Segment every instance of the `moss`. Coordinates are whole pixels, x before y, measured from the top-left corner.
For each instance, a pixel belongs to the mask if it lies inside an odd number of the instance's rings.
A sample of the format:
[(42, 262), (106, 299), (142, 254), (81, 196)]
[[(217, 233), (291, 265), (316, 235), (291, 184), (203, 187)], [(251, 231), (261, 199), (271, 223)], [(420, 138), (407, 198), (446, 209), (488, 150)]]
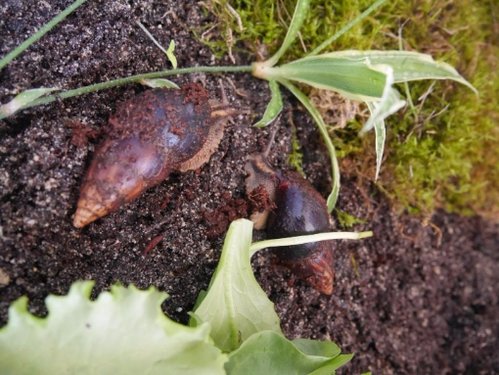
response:
[(305, 178), (305, 174), (303, 168), (303, 153), (301, 152), (301, 148), (299, 140), (297, 134), (296, 126), (292, 123), (291, 142), (291, 148), (290, 153), (288, 157), (288, 164), (301, 175)]
[[(494, 19), (497, 9), (493, 1), (457, 0), (396, 0), (386, 4), (379, 10), (338, 39), (328, 50), (361, 49), (399, 49), (399, 30), (402, 36), (401, 42), (403, 49), (424, 52), (453, 65), (480, 91), (480, 99), (463, 86), (447, 81), (433, 83), (429, 81), (410, 84), (409, 92), (415, 107), (408, 108), (387, 120), (388, 138), (385, 163), (379, 184), (400, 207), (408, 208), (412, 212), (430, 213), (437, 207), (464, 213), (478, 212), (490, 214), (499, 207), (498, 134), (496, 124), (498, 116), (495, 104), (499, 90), (497, 76), (498, 44), (493, 32)], [(225, 1), (212, 2), (211, 12), (216, 15), (218, 29), (223, 36), (231, 29), (232, 39), (219, 45), (219, 52), (227, 52), (233, 48), (242, 48), (265, 59), (274, 52), (283, 38), (295, 4), (294, 0), (234, 0), (229, 2), (239, 16), (244, 30), (239, 30), (237, 17), (229, 11)], [(373, 0), (312, 0), (311, 10), (301, 32), (301, 40), (286, 53), (285, 59), (290, 60), (315, 47), (370, 5)], [(355, 135), (359, 124), (351, 120), (345, 129), (334, 130), (340, 157), (348, 157), (348, 163), (356, 165), (353, 170), (374, 174), (374, 135), (360, 141)], [(404, 87), (399, 87), (402, 93), (406, 92)]]
[(337, 209), (335, 209), (336, 217), (340, 226), (347, 229), (352, 227), (357, 224), (362, 224), (366, 223), (366, 220), (356, 217), (344, 211)]

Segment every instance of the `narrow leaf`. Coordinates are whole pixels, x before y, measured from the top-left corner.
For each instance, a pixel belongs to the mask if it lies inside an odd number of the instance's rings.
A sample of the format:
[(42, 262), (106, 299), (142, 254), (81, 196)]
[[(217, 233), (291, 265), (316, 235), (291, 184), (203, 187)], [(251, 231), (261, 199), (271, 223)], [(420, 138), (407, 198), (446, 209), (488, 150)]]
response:
[(384, 73), (374, 69), (364, 61), (332, 56), (321, 55), (302, 59), (277, 67), (268, 68), (265, 73), (268, 75), (264, 78), (270, 79), (283, 80), (281, 79), (296, 81), (307, 84), (320, 89), (332, 90), (338, 92), (351, 99), (363, 101), (379, 99), (382, 97), (384, 89), (386, 85), (386, 76)]
[(174, 56), (175, 46), (175, 41), (173, 40), (171, 40), (168, 48), (165, 53), (169, 60), (172, 65), (173, 69), (177, 69), (177, 60), (175, 54)]
[(329, 153), (332, 171), (332, 190), (327, 199), (328, 212), (332, 212), (336, 204), (338, 198), (340, 186), (340, 177), (339, 166), (334, 146), (327, 131), (326, 125), (322, 117), (316, 108), (312, 104), (306, 95), (295, 86), (287, 80), (284, 79), (279, 81), (284, 86), (295, 95), (295, 96), (309, 112), (316, 124)]
[(386, 0), (377, 0), (363, 12), (361, 14), (350, 21), (337, 32), (332, 36), (322, 43), (310, 53), (306, 56), (312, 56), (316, 55), (329, 46), (329, 45), (351, 29), (353, 27), (364, 19), (386, 2)]
[(290, 375), (325, 374), (331, 374), (350, 359), (352, 355), (340, 355), (334, 343), (316, 341), (312, 345), (301, 342), (291, 341), (281, 335), (271, 331), (263, 331), (253, 335), (245, 341), (239, 349), (229, 355), (229, 360), (225, 366), (227, 374), (248, 375), (259, 374)]
[(279, 85), (276, 81), (272, 80), (273, 81), (269, 81), (269, 87), (271, 91), (271, 99), (268, 105), (262, 118), (257, 122), (253, 126), (262, 128), (267, 126), (273, 122), (278, 116), (281, 113), (283, 106), (282, 96), (280, 90)]
[[(384, 148), (386, 139), (386, 129), (384, 119), (379, 119), (374, 122), (375, 136), (376, 163), (376, 167), (375, 180), (377, 180), (379, 176), (381, 166), (384, 152)], [(374, 107), (374, 103), (367, 103), (369, 109), (372, 114), (377, 110)]]
[[(253, 274), (250, 261), (250, 248), (252, 237), (253, 224), (250, 220), (241, 219), (232, 222), (226, 236), (219, 263), (210, 283), (208, 291), (194, 312), (197, 319), (210, 323), (212, 330), (211, 336), (217, 346), (226, 352), (231, 352), (240, 346), (242, 342), (257, 332), (264, 330), (270, 330), (281, 334), (279, 319), (274, 309), (274, 305), (268, 298), (257, 282)], [(190, 324), (197, 324), (195, 321)]]
[(55, 88), (38, 88), (24, 91), (16, 96), (16, 97), (9, 102), (1, 106), (0, 107), (0, 117), (2, 118), (10, 116), (25, 106), (33, 102), (37, 99), (57, 89)]
[(174, 40), (171, 40), (168, 48), (166, 51), (163, 47), (156, 39), (147, 29), (143, 24), (138, 21), (137, 20), (137, 25), (141, 28), (148, 37), (167, 57), (172, 65), (173, 69), (177, 69), (177, 60), (174, 54), (175, 47), (175, 43)]
[(63, 20), (70, 14), (87, 1), (88, 0), (76, 0), (70, 5), (47, 23), (41, 27), (38, 31), (9, 53), (0, 60), (0, 70), (2, 69), (9, 63), (25, 50), (29, 47), (36, 42)]
[(264, 63), (268, 66), (272, 66), (276, 64), (286, 51), (293, 42), (297, 35), (305, 19), (307, 13), (310, 6), (310, 0), (298, 0), (296, 4), (293, 16), (286, 35), (284, 40), (278, 51), (268, 60)]
[(401, 100), (398, 91), (392, 87), (394, 80), (393, 69), (387, 65), (379, 65), (371, 67), (385, 74), (386, 78), (385, 85), (382, 96), (379, 100), (373, 101), (374, 105), (374, 110), (366, 123), (363, 127), (360, 133), (362, 134), (368, 131), (374, 127), (375, 122), (382, 120), (401, 109), (406, 103), (405, 101)]
[(179, 86), (175, 83), (169, 80), (162, 78), (158, 78), (154, 79), (144, 79), (140, 81), (141, 84), (152, 88), (164, 88), (175, 89), (179, 89)]
[(321, 55), (325, 57), (344, 58), (365, 61), (372, 65), (388, 65), (392, 67), (394, 74), (394, 82), (398, 83), (418, 80), (433, 79), (437, 80), (448, 79), (456, 81), (468, 87), (476, 93), (478, 91), (456, 71), (453, 67), (446, 63), (436, 61), (429, 55), (416, 52), (391, 50), (393, 51), (379, 51), (375, 50), (369, 51), (363, 51), (350, 50), (335, 52)]

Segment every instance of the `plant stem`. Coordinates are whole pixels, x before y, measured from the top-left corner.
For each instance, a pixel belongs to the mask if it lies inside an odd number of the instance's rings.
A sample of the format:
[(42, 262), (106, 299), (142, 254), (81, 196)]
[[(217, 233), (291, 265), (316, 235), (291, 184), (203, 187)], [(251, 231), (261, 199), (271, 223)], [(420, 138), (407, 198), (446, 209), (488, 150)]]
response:
[[(140, 74), (99, 83), (61, 92), (56, 94), (45, 96), (39, 99), (35, 100), (24, 106), (20, 110), (35, 106), (47, 104), (59, 99), (65, 99), (81, 95), (131, 83), (137, 83), (144, 79), (151, 79), (164, 77), (168, 76), (192, 73), (220, 73), (251, 72), (252, 68), (251, 66), (199, 66), (197, 67), (192, 67)], [(0, 116), (0, 120), (6, 117), (1, 115)]]
[(365, 232), (334, 232), (322, 233), (307, 235), (277, 239), (265, 240), (253, 243), (250, 247), (250, 254), (251, 256), (260, 250), (267, 248), (299, 245), (314, 242), (330, 240), (338, 240), (342, 239), (357, 240), (374, 236), (372, 231), (367, 231)]
[(21, 44), (5, 56), (0, 60), (0, 70), (3, 69), (6, 65), (34, 43), (44, 36), (48, 32), (75, 10), (88, 0), (77, 0), (47, 23), (43, 26), (33, 35), (27, 39)]
[(351, 29), (355, 25), (360, 22), (375, 10), (385, 3), (387, 0), (379, 0), (375, 2), (363, 12), (361, 14), (350, 21), (337, 32), (308, 54), (307, 57), (316, 55), (331, 44), (334, 41)]

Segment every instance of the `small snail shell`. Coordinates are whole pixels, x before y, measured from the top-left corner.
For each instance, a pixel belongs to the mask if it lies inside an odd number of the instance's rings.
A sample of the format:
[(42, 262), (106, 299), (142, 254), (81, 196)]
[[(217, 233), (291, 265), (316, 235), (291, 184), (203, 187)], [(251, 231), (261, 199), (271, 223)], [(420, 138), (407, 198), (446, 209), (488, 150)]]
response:
[(209, 102), (207, 90), (197, 84), (190, 84), (178, 90), (155, 89), (146, 91), (120, 105), (115, 114), (109, 118), (110, 129), (107, 136), (98, 147), (84, 178), (73, 222), (74, 227), (80, 228), (117, 209), (123, 204), (136, 198), (142, 192), (166, 179), (171, 171), (183, 171), (197, 169), (205, 163), (216, 149), (223, 134), (224, 122), (217, 118), (225, 118), (227, 113), (221, 107)]
[[(247, 191), (250, 192), (259, 186), (263, 186), (274, 204), (274, 208), (252, 216), (256, 227), (261, 228), (266, 227), (266, 231), (269, 238), (279, 238), (324, 232), (330, 228), (330, 218), (325, 200), (313, 187), (310, 183), (299, 174), (292, 172), (285, 173), (273, 170), (260, 155), (252, 157), (246, 165), (246, 170), (249, 175), (247, 181)], [(331, 240), (278, 248), (273, 251), (280, 262), (291, 270), (295, 275), (304, 280), (321, 293), (331, 296), (333, 289), (334, 273), (332, 269), (333, 251)]]

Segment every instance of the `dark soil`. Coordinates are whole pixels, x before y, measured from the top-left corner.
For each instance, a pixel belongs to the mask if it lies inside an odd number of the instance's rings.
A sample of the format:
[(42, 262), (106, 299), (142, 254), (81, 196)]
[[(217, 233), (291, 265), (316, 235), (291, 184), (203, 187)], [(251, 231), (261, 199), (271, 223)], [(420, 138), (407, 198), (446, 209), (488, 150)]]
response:
[[(242, 112), (233, 118), (217, 151), (201, 170), (172, 175), (169, 180), (147, 191), (136, 201), (79, 231), (71, 223), (83, 175), (110, 115), (119, 103), (145, 89), (134, 84), (28, 110), (0, 124), (0, 320), (6, 323), (8, 305), (23, 294), (29, 296), (31, 312), (42, 315), (46, 312), (43, 302), (48, 293), (65, 294), (72, 282), (81, 279), (96, 279), (98, 292), (117, 281), (142, 287), (154, 285), (172, 295), (164, 305), (166, 313), (180, 321), (185, 321), (199, 291), (207, 286), (219, 256), (225, 230), (232, 219), (247, 215), (251, 203), (244, 194), (244, 164), (247, 156), (263, 149), (270, 135), (249, 125), (263, 112), (268, 96), (265, 84), (246, 75), (217, 76), (197, 74), (176, 79), (177, 84), (193, 80), (204, 84), (214, 96), (220, 98), (219, 79), (224, 84), (232, 106)], [(254, 261), (257, 277), (276, 305), (286, 335), (335, 340), (343, 350), (357, 355), (343, 373), (357, 373), (368, 370), (385, 374), (490, 374), (499, 372), (499, 300), (498, 225), (479, 217), (465, 218), (439, 211), (428, 222), (392, 211), (387, 199), (368, 182), (345, 176), (339, 203), (341, 209), (366, 220), (366, 224), (354, 226), (354, 230), (374, 230), (374, 238), (358, 242), (338, 242), (335, 259), (335, 292), (329, 297), (319, 294), (274, 264), (269, 254), (261, 252)], [(175, 38), (180, 67), (215, 64), (211, 51), (196, 40), (191, 31), (209, 21), (209, 17), (196, 2), (142, 0), (138, 1), (90, 1), (0, 72), (0, 102), (4, 103), (21, 90), (40, 86), (71, 88), (132, 74), (169, 68), (169, 63), (134, 22), (140, 21), (163, 43)], [(71, 2), (62, 0), (36, 1), (3, 0), (0, 6), (0, 57), (6, 53)], [(288, 95), (286, 111), (291, 111), (304, 149), (305, 173), (324, 196), (330, 183), (328, 161), (312, 123)], [(283, 116), (270, 159), (275, 166), (285, 166), (290, 137), (287, 116)], [(238, 65), (251, 63), (250, 55), (235, 55)], [(217, 63), (230, 64), (227, 59)]]

